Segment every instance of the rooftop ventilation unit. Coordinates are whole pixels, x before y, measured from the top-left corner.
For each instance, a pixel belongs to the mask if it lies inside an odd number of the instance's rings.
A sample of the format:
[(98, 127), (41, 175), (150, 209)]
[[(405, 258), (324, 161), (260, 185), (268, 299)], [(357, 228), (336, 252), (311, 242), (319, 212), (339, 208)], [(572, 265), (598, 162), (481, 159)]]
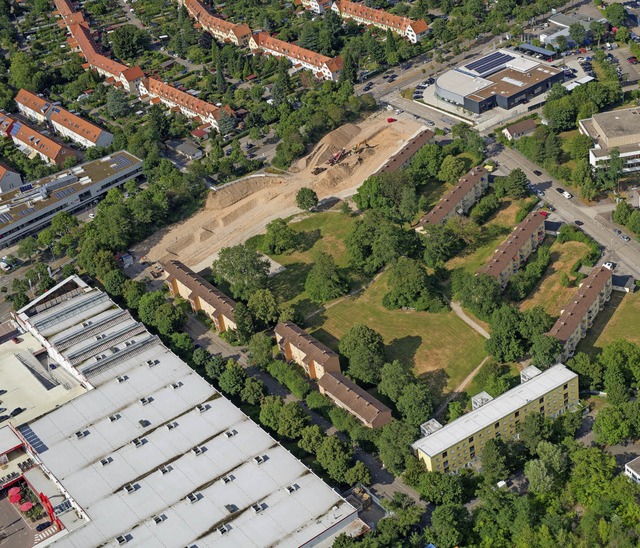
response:
[(77, 439), (81, 439), (85, 437), (87, 434), (87, 432), (85, 431), (79, 431), (75, 433)]
[(223, 475), (222, 480), (225, 484), (229, 483), (235, 479), (235, 478), (236, 477), (231, 474), (225, 476), (224, 477)]
[(420, 426), (421, 432), (424, 437), (430, 435), (443, 427), (436, 419), (431, 419)]
[(520, 375), (521, 385), (528, 381), (537, 376), (541, 373), (541, 370), (534, 366), (529, 366), (521, 371)]
[(298, 484), (292, 484), (286, 487), (286, 489), (287, 493), (290, 494), (294, 493), (296, 491), (300, 488)]
[(153, 521), (157, 524), (159, 524), (166, 520), (166, 516), (164, 515), (156, 516), (158, 515), (152, 517)]
[(477, 409), (488, 403), (494, 399), (492, 396), (485, 391), (483, 391), (472, 398), (472, 411)]
[(205, 452), (206, 448), (203, 446), (194, 446), (196, 447), (192, 448), (192, 452), (197, 456), (198, 456)]
[(114, 422), (120, 419), (121, 417), (122, 416), (118, 413), (114, 415), (111, 415), (109, 418), (109, 420), (112, 422)]
[(253, 458), (254, 462), (259, 465), (265, 462), (266, 460), (266, 456), (260, 455), (257, 456)]
[(197, 410), (201, 413), (202, 413), (208, 410), (210, 406), (202, 404), (198, 404), (196, 407)]
[(130, 494), (136, 491), (136, 486), (130, 483), (124, 486), (125, 491), (129, 494)]
[(162, 465), (158, 470), (164, 475), (168, 473), (173, 470), (172, 466), (168, 465)]
[(178, 426), (178, 422), (174, 421), (174, 422), (167, 424), (167, 427), (170, 431)]
[(126, 375), (122, 376), (118, 376), (117, 379), (118, 383), (121, 383), (127, 381), (129, 377)]
[(189, 493), (191, 494), (187, 495), (187, 500), (192, 504), (196, 502), (200, 499), (200, 494), (198, 493)]
[(177, 381), (179, 382), (172, 383), (171, 386), (174, 390), (179, 388), (183, 386), (183, 382), (181, 381)]
[(132, 442), (136, 448), (138, 448), (142, 446), (146, 443), (146, 439), (144, 438), (135, 438)]
[(105, 466), (113, 462), (113, 458), (109, 456), (109, 457), (104, 458), (100, 461), (103, 466)]
[(227, 438), (230, 438), (236, 435), (237, 435), (238, 432), (234, 429), (232, 430), (226, 431), (225, 434)]
[(127, 536), (122, 535), (117, 537), (116, 536), (116, 540), (120, 546), (127, 543), (129, 539), (128, 540)]
[(263, 511), (264, 507), (263, 508), (263, 503), (256, 503), (251, 506), (254, 512), (257, 513)]

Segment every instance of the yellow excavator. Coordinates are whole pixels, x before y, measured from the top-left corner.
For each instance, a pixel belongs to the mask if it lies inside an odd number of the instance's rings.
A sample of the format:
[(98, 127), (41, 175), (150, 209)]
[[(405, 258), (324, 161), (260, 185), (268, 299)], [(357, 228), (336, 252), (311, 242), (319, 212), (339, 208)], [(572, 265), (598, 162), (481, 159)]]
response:
[(374, 148), (365, 140), (359, 143), (353, 147), (352, 152), (357, 154), (368, 148)]

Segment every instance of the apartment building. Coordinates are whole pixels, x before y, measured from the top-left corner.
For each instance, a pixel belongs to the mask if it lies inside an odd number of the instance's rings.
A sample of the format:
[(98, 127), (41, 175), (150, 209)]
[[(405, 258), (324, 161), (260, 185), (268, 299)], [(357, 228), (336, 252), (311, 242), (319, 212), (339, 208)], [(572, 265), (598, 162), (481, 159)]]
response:
[(22, 180), (21, 175), (0, 161), (0, 194), (8, 192), (16, 188), (19, 188), (22, 184)]
[(640, 107), (598, 113), (587, 119), (579, 120), (579, 129), (581, 133), (591, 138), (594, 142), (594, 147), (589, 150), (589, 161), (591, 166), (595, 168), (607, 166), (611, 158), (611, 154), (614, 149), (618, 150), (620, 158), (624, 160), (623, 172), (634, 172), (640, 170)]
[(309, 378), (316, 379), (322, 378), (327, 372), (340, 373), (341, 369), (338, 355), (292, 322), (280, 322), (275, 329), (275, 334), (278, 345), (287, 362), (293, 362), (302, 367)]
[(236, 46), (246, 46), (251, 36), (252, 32), (248, 25), (244, 24), (235, 24), (210, 14), (205, 6), (198, 0), (177, 0), (179, 5), (184, 6), (189, 14), (204, 30), (208, 32), (218, 41), (222, 43), (231, 43)]
[(389, 30), (407, 39), (412, 43), (417, 43), (427, 34), (429, 29), (427, 24), (423, 19), (415, 20), (391, 14), (381, 9), (375, 9), (368, 7), (363, 3), (344, 0), (337, 0), (332, 5), (331, 9), (343, 19), (350, 19), (367, 26), (373, 26), (385, 30)]
[(573, 298), (561, 312), (560, 316), (547, 335), (557, 338), (563, 345), (564, 349), (559, 359), (565, 360), (572, 356), (578, 343), (586, 334), (587, 330), (591, 327), (598, 312), (602, 310), (609, 299), (612, 291), (612, 271), (602, 266), (594, 268), (582, 282)]
[(562, 364), (558, 364), (542, 372), (533, 366), (521, 371), (521, 384), (494, 399), (487, 394), (477, 400), (473, 410), (443, 427), (433, 419), (421, 427), (423, 437), (412, 444), (412, 448), (418, 458), (424, 462), (428, 471), (453, 472), (479, 463), (485, 445), (488, 440), (501, 437), (506, 439), (516, 437), (518, 424), (530, 413), (539, 413), (552, 419), (579, 404), (578, 376)]
[(75, 156), (74, 152), (70, 149), (56, 142), (32, 128), (23, 123), (15, 121), (10, 132), (10, 136), (15, 145), (26, 155), (30, 157), (38, 157), (45, 162), (54, 165), (62, 166), (67, 159)]
[(42, 124), (49, 125), (58, 134), (69, 139), (86, 148), (97, 146), (105, 147), (111, 145), (113, 141), (113, 134), (89, 122), (61, 107), (53, 104), (48, 100), (21, 88), (16, 96), (15, 101), (20, 112), (24, 115)]
[(180, 261), (173, 260), (162, 264), (166, 277), (165, 282), (174, 297), (182, 297), (189, 302), (194, 312), (203, 312), (209, 319), (213, 321), (218, 332), (236, 329), (235, 317), (234, 312), (236, 304), (233, 300), (220, 291), (201, 276), (197, 274), (187, 267)]
[(332, 0), (301, 0), (300, 4), (308, 11), (318, 14), (324, 14), (327, 10), (331, 9)]
[(406, 167), (410, 162), (414, 155), (427, 144), (434, 142), (435, 133), (429, 129), (423, 128), (416, 132), (407, 142), (403, 144), (399, 150), (383, 163), (381, 167), (377, 169), (374, 175), (378, 175), (382, 173), (391, 173)]
[(140, 94), (141, 98), (150, 98), (152, 103), (157, 102), (161, 103), (172, 109), (176, 108), (186, 116), (190, 118), (198, 118), (203, 122), (209, 124), (217, 130), (219, 118), (223, 112), (230, 117), (234, 117), (234, 111), (228, 106), (218, 107), (180, 90), (155, 78), (150, 77), (141, 79), (139, 86)]
[(640, 457), (638, 457), (625, 464), (624, 474), (628, 476), (631, 480), (640, 485)]
[(332, 372), (326, 372), (318, 381), (319, 392), (331, 399), (335, 404), (353, 415), (368, 428), (379, 428), (392, 421), (391, 410), (363, 389), (340, 373)]
[(457, 214), (466, 214), (488, 188), (489, 182), (488, 173), (485, 168), (478, 165), (458, 180), (457, 184), (439, 201), (437, 205), (420, 220), (417, 226), (418, 231), (427, 224), (443, 224), (451, 217)]
[(249, 48), (255, 53), (260, 51), (264, 53), (280, 57), (286, 57), (294, 66), (294, 68), (310, 70), (315, 77), (327, 80), (337, 81), (342, 67), (342, 60), (340, 56), (332, 58), (284, 41), (271, 37), (267, 32), (259, 32), (252, 35), (249, 41)]
[(112, 188), (123, 185), (126, 181), (142, 175), (142, 161), (124, 150), (96, 160), (85, 163), (6, 192), (0, 196), (0, 247), (7, 247), (27, 236), (37, 233), (50, 224), (53, 217), (62, 210), (71, 213), (84, 210), (91, 202), (102, 197)]
[(487, 264), (478, 273), (495, 277), (504, 289), (510, 279), (527, 261), (530, 256), (534, 253), (545, 238), (545, 217), (538, 211), (533, 211), (523, 221), (516, 226), (508, 237), (495, 252)]

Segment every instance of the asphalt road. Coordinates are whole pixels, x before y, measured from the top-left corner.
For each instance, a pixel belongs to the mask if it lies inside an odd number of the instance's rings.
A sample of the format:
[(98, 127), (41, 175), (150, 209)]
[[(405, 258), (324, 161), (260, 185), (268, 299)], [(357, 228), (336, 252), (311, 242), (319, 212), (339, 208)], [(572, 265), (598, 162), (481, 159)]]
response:
[[(557, 218), (569, 224), (574, 224), (577, 219), (585, 224), (580, 228), (606, 249), (604, 259), (617, 263), (616, 272), (623, 274), (630, 274), (640, 280), (640, 244), (630, 233), (631, 241), (625, 242), (612, 231), (618, 226), (609, 221), (610, 213), (614, 208), (614, 204), (604, 204), (593, 206), (586, 205), (576, 196), (568, 200), (554, 189), (562, 185), (542, 169), (515, 150), (506, 147), (492, 157), (499, 162), (502, 173), (507, 173), (516, 168), (522, 169), (536, 188), (545, 191), (544, 201), (554, 206), (556, 210), (551, 218)], [(542, 171), (542, 176), (536, 176), (532, 170)]]

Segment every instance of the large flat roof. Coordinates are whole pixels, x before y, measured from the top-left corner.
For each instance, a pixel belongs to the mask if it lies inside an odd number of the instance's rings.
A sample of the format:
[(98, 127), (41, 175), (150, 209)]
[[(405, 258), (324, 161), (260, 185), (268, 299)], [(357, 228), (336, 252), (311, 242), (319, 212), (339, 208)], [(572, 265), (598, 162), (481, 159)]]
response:
[(545, 65), (539, 65), (534, 68), (530, 68), (525, 72), (509, 67), (502, 70), (487, 77), (490, 82), (488, 86), (483, 88), (468, 95), (467, 97), (474, 100), (480, 100), (485, 99), (493, 95), (498, 95), (506, 97), (514, 95), (537, 85), (562, 72), (561, 69)]
[(522, 407), (528, 403), (536, 400), (553, 389), (566, 383), (577, 376), (562, 364), (557, 364), (524, 383), (515, 387), (482, 406), (468, 413), (446, 425), (433, 433), (418, 440), (411, 445), (414, 450), (419, 450), (431, 457), (435, 456), (450, 447), (464, 440), (473, 434), (489, 426)]
[(631, 137), (636, 135), (640, 144), (640, 108), (636, 107), (634, 108), (595, 113), (592, 117), (597, 123), (604, 133), (607, 139), (618, 137)]
[[(243, 546), (301, 546), (335, 526), (337, 532), (357, 518), (356, 510), (269, 435), (149, 333), (125, 313), (97, 289), (88, 289), (39, 312), (22, 313), (19, 319), (32, 330), (46, 332), (51, 351), (59, 353), (66, 368), (73, 372), (81, 370), (93, 389), (21, 429), (44, 463), (90, 520), (57, 541), (56, 545), (83, 548), (88, 546), (117, 545), (116, 536), (129, 537), (128, 546)], [(61, 283), (73, 291), (69, 278)], [(219, 530), (224, 524), (229, 529), (223, 534)]]

